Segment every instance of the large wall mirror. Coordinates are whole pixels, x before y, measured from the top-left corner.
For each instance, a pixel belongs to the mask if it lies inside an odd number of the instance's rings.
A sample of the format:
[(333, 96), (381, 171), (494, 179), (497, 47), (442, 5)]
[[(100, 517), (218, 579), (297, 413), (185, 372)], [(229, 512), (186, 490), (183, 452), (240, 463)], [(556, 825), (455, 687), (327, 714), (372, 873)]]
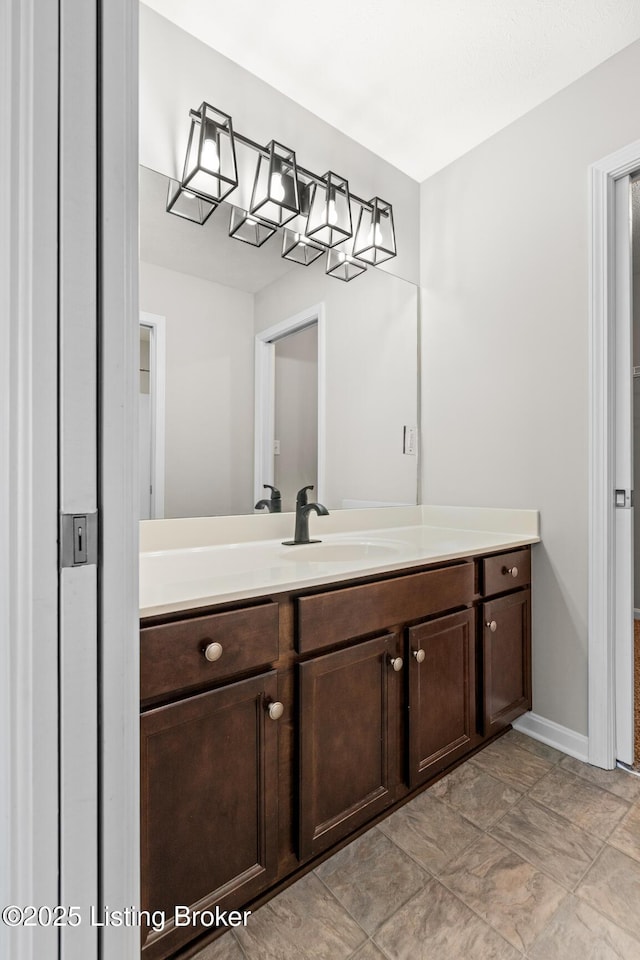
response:
[(372, 267), (348, 283), (325, 274), (325, 257), (306, 267), (282, 258), (282, 238), (279, 231), (258, 249), (228, 236), (230, 208), (224, 202), (202, 226), (166, 212), (168, 181), (164, 174), (140, 168), (140, 506), (142, 519), (249, 514), (269, 495), (264, 483), (281, 490), (283, 511), (293, 510), (297, 488), (314, 483), (314, 497), (331, 509), (417, 503), (417, 459), (410, 435), (417, 428), (418, 291), (415, 285)]

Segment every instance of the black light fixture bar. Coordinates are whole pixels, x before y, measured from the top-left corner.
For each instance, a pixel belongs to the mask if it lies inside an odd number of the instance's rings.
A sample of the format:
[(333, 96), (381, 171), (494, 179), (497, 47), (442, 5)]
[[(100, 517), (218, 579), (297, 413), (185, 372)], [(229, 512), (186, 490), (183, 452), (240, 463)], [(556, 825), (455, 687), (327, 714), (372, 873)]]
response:
[[(239, 133), (234, 128), (234, 139), (238, 142), (252, 149), (266, 158), (269, 158), (269, 148)], [(325, 184), (323, 177), (297, 164), (298, 177), (303, 177), (319, 185)], [(350, 196), (353, 201), (370, 212), (373, 212), (373, 206), (372, 201), (365, 200), (355, 194), (350, 189)], [(197, 111), (192, 111), (196, 116), (198, 116)]]

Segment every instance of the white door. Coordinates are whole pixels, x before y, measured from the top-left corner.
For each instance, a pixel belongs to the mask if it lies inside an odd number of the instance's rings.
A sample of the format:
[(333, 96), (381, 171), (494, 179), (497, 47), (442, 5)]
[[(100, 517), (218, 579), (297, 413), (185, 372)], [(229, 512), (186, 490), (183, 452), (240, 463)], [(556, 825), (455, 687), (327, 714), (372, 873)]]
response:
[(628, 765), (633, 765), (634, 742), (633, 707), (633, 626), (634, 608), (633, 585), (634, 522), (633, 497), (633, 355), (632, 332), (632, 234), (630, 176), (625, 176), (615, 181), (615, 491), (615, 623), (616, 759)]

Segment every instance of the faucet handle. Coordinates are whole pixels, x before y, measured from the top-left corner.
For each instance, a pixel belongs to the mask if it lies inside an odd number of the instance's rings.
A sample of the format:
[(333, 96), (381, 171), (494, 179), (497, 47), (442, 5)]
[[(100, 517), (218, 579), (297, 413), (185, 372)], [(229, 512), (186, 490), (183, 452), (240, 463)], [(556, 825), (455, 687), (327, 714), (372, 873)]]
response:
[(296, 499), (296, 506), (304, 506), (308, 504), (308, 499), (307, 490), (314, 490), (314, 485), (307, 485), (300, 489), (297, 494)]
[(281, 500), (281, 494), (279, 490), (275, 487), (269, 484), (263, 484), (263, 487), (272, 491), (270, 496), (271, 500)]

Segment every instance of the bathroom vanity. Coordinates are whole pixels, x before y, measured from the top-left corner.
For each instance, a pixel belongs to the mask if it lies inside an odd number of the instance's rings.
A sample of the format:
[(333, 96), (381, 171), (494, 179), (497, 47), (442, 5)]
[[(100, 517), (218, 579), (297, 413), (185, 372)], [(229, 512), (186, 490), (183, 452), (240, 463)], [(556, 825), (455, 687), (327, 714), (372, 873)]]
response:
[[(176, 903), (196, 910), (245, 908), (267, 897), (429, 784), (442, 772), (488, 742), (531, 706), (531, 546), (538, 533), (434, 528), (424, 523), (366, 535), (332, 536), (305, 548), (284, 548), (276, 541), (241, 545), (222, 557), (228, 568), (234, 556), (257, 551), (267, 589), (261, 592), (255, 575), (246, 577), (245, 597), (237, 587), (216, 599), (206, 595), (205, 577), (197, 581), (198, 601), (192, 595), (196, 567), (201, 574), (210, 560), (205, 547), (193, 548), (174, 570), (171, 602), (147, 604), (141, 622), (142, 908), (172, 913)], [(143, 956), (149, 960), (189, 954), (190, 943), (203, 943), (211, 931), (196, 924), (143, 933)], [(143, 581), (152, 597), (153, 568), (172, 552), (149, 551)], [(306, 551), (294, 574), (284, 572), (287, 549)]]

